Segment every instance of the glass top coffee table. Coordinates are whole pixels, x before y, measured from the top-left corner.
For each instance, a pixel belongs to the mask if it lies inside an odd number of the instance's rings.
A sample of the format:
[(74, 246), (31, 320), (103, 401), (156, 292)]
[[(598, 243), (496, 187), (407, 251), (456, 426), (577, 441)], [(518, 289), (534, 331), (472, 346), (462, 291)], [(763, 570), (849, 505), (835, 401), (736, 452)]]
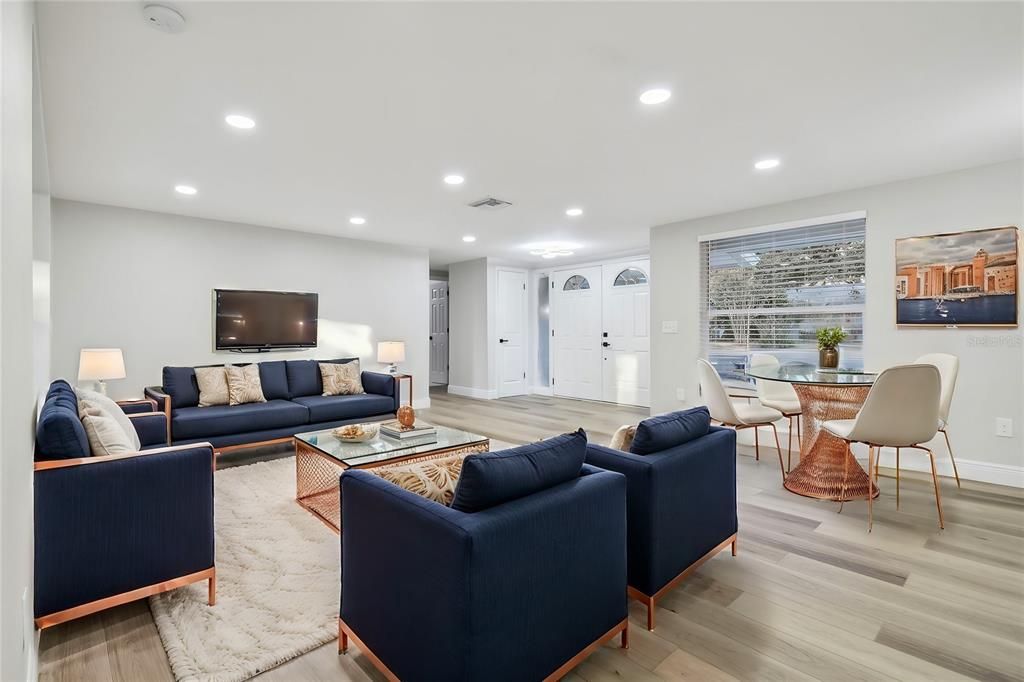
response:
[[(430, 436), (400, 440), (381, 435), (368, 442), (348, 442), (340, 440), (331, 433), (333, 429), (297, 434), (293, 437), (296, 466), (296, 501), (335, 531), (341, 532), (341, 504), (339, 482), (341, 473), (348, 468), (369, 469), (457, 455), (465, 455), (489, 451), (489, 439), (485, 436), (447, 427), (435, 425), (436, 433)], [(417, 425), (425, 424), (417, 420)]]

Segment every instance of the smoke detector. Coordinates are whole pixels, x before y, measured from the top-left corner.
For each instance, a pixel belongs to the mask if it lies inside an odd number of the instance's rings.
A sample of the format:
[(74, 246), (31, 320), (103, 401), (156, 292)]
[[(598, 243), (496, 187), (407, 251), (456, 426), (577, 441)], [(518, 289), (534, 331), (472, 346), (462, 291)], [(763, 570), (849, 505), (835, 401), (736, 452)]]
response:
[(148, 4), (143, 9), (143, 17), (147, 24), (160, 31), (173, 34), (182, 32), (185, 28), (186, 21), (182, 14), (169, 6), (157, 4)]
[(468, 206), (474, 208), (479, 208), (493, 210), (500, 209), (512, 205), (510, 202), (493, 197), (485, 197), (485, 198), (475, 201), (469, 203)]

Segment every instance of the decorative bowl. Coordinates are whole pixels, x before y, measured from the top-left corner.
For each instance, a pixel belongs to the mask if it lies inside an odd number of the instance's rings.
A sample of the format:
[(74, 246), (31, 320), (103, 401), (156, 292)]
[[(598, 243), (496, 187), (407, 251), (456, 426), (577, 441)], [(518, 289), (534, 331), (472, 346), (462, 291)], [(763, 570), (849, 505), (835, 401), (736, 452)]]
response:
[(332, 434), (341, 441), (350, 442), (364, 442), (369, 441), (377, 437), (379, 433), (379, 424), (373, 423), (367, 423), (365, 424), (352, 424), (343, 426), (332, 430)]

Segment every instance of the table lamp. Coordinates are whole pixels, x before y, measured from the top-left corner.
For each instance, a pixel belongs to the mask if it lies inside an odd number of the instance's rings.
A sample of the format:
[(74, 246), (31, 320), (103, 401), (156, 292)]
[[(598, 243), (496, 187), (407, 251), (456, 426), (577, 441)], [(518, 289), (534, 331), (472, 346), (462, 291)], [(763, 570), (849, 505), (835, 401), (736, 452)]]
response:
[(86, 348), (80, 350), (80, 360), (78, 377), (79, 381), (91, 380), (97, 382), (97, 388), (100, 393), (106, 394), (105, 380), (126, 378), (122, 349), (110, 349)]
[(401, 341), (382, 341), (378, 343), (378, 362), (389, 365), (387, 370), (391, 374), (395, 374), (398, 372), (397, 363), (405, 361), (405, 344)]

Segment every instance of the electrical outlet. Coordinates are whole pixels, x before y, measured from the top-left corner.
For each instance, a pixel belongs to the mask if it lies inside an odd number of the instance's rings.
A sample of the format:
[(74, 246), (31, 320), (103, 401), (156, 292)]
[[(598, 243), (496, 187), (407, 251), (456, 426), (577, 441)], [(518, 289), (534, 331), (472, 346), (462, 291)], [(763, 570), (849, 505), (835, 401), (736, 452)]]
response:
[(676, 390), (677, 400), (683, 402), (686, 400), (685, 389), (683, 388), (677, 388)]
[(1013, 430), (1012, 419), (1008, 418), (995, 418), (996, 425), (995, 432), (996, 436), (1009, 438), (1013, 436)]
[(674, 320), (667, 320), (662, 322), (662, 333), (669, 334), (674, 334), (679, 332), (679, 325), (678, 321)]

